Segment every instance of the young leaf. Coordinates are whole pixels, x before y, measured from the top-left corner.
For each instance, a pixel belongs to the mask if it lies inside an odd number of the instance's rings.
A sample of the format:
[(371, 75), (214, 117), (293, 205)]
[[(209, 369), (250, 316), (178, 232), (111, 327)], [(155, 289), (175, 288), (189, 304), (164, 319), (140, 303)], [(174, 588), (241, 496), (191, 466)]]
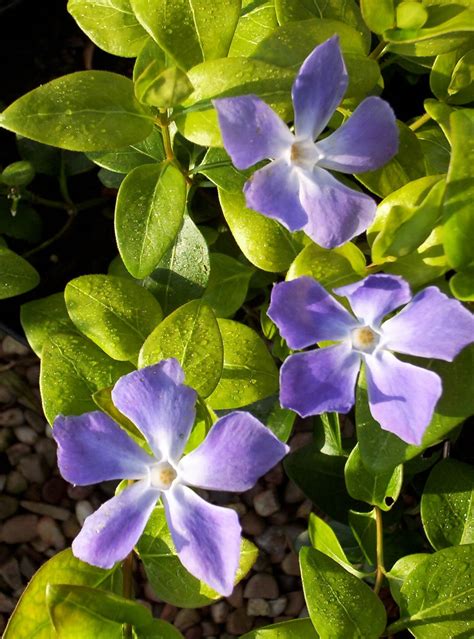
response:
[(287, 621), (264, 627), (258, 628), (240, 637), (240, 639), (318, 639), (319, 636), (313, 626), (310, 619), (304, 618)]
[(265, 344), (257, 333), (249, 327), (232, 320), (224, 319), (219, 319), (218, 324), (222, 335), (224, 354), (222, 374), (216, 388), (208, 400), (213, 409), (226, 409), (242, 407), (267, 397), (275, 393), (278, 387), (278, 371), (274, 361)]
[(235, 31), (229, 51), (228, 57), (250, 57), (261, 41), (271, 34), (278, 26), (277, 18), (274, 5), (272, 0), (261, 0), (257, 3), (253, 2), (248, 4), (243, 10)]
[(415, 554), (407, 555), (398, 560), (393, 566), (390, 571), (385, 574), (388, 580), (391, 594), (398, 605), (400, 605), (401, 599), (400, 591), (403, 584), (411, 572), (427, 558), (431, 556), (427, 553), (417, 553)]
[(149, 275), (172, 244), (182, 224), (186, 201), (186, 185), (184, 177), (178, 169), (168, 162), (160, 164), (146, 164), (138, 167), (131, 171), (121, 184), (117, 200), (115, 219), (115, 226), (118, 248), (126, 267), (133, 276), (139, 279)]
[(253, 269), (239, 261), (227, 255), (219, 253), (210, 253), (210, 265), (211, 267), (209, 281), (206, 289), (203, 298), (214, 310), (217, 317), (225, 318), (234, 315), (244, 302), (247, 294), (250, 279), (253, 273)]
[(69, 315), (78, 329), (111, 357), (116, 360), (136, 362), (140, 348), (147, 337), (161, 321), (163, 314), (159, 304), (151, 293), (128, 279), (107, 275), (86, 275), (70, 280), (65, 289), (65, 300)]
[(432, 546), (437, 550), (456, 545), (474, 543), (474, 470), (472, 466), (452, 459), (444, 459), (433, 468), (425, 485), (421, 501), (421, 516), (425, 532)]
[(161, 162), (166, 159), (161, 131), (158, 127), (154, 127), (151, 133), (145, 140), (122, 148), (114, 151), (89, 153), (87, 155), (94, 163), (103, 168), (113, 172), (127, 174), (135, 168), (144, 164), (155, 164)]
[(170, 67), (163, 70), (159, 62), (154, 61), (135, 79), (135, 93), (140, 102), (153, 106), (161, 108), (170, 108), (179, 104), (192, 93), (193, 88), (185, 72), (178, 67)]
[(375, 508), (371, 511), (367, 512), (357, 512), (350, 509), (348, 516), (350, 527), (357, 542), (367, 562), (371, 565), (376, 565), (376, 521)]
[(457, 273), (450, 279), (449, 283), (451, 291), (456, 298), (460, 300), (470, 302), (474, 301), (474, 265), (473, 265)]
[(305, 547), (300, 550), (300, 562), (304, 593), (311, 620), (321, 639), (346, 639), (360, 637), (367, 639), (378, 639), (385, 628), (386, 614), (382, 602), (367, 585), (326, 555), (312, 548)]
[(4, 299), (25, 293), (38, 285), (40, 280), (39, 274), (34, 267), (29, 264), (26, 260), (6, 247), (0, 246), (0, 299)]
[(311, 513), (310, 516), (308, 530), (311, 543), (315, 549), (323, 553), (345, 568), (349, 572), (360, 578), (363, 574), (352, 567), (333, 529), (322, 519)]
[(378, 34), (383, 34), (386, 30), (395, 26), (395, 19), (394, 0), (361, 0), (360, 5), (363, 18), (370, 30)]
[(37, 299), (26, 303), (21, 306), (20, 313), (20, 318), (22, 326), (31, 347), (40, 358), (44, 344), (51, 335), (58, 332), (65, 333), (69, 332), (76, 333), (77, 331), (68, 314), (63, 293), (56, 293), (45, 298)]
[(223, 361), (223, 348), (221, 334), (214, 314), (210, 306), (200, 300), (194, 300), (180, 307), (170, 315), (152, 332), (143, 345), (140, 354), (140, 367), (156, 363), (165, 358), (174, 357), (179, 361), (185, 373), (185, 383), (194, 388), (203, 397), (209, 396), (216, 387), (221, 376)]
[(97, 151), (114, 150), (145, 139), (152, 132), (153, 118), (135, 99), (132, 82), (125, 77), (106, 71), (80, 71), (53, 80), (36, 88), (18, 99), (0, 114), (0, 126), (39, 142), (75, 151)]

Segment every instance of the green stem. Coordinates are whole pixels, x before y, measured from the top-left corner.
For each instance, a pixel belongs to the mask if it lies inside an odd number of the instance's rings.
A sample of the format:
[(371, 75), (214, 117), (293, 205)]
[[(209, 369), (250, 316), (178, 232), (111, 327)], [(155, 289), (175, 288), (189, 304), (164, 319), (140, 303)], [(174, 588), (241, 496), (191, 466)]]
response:
[(376, 526), (376, 578), (374, 588), (374, 593), (379, 594), (382, 585), (385, 573), (384, 565), (383, 546), (383, 527), (382, 514), (379, 507), (375, 506)]
[(192, 185), (192, 180), (187, 172), (176, 159), (173, 152), (169, 127), (169, 119), (167, 109), (161, 109), (158, 121), (159, 126), (161, 127), (165, 152), (167, 161), (174, 164), (178, 168), (185, 178), (186, 182), (188, 186)]
[(64, 158), (62, 154), (61, 156), (60, 172), (59, 179), (59, 183), (60, 191), (66, 204), (68, 205), (70, 211), (75, 211), (75, 206), (70, 196), (68, 186)]
[(384, 55), (388, 47), (388, 43), (382, 40), (379, 43), (373, 51), (369, 54), (369, 58), (372, 59), (377, 60)]
[(431, 116), (427, 113), (425, 113), (416, 120), (411, 124), (410, 123), (409, 127), (412, 131), (416, 131), (431, 119)]
[(37, 204), (48, 207), (57, 209), (66, 210), (70, 207), (64, 202), (57, 201), (48, 199), (42, 197), (26, 191), (22, 196), (33, 204)]
[(57, 240), (64, 235), (71, 226), (77, 216), (77, 210), (69, 213), (68, 219), (58, 232), (34, 248), (22, 254), (24, 258), (25, 258), (35, 254), (46, 248), (52, 244)]

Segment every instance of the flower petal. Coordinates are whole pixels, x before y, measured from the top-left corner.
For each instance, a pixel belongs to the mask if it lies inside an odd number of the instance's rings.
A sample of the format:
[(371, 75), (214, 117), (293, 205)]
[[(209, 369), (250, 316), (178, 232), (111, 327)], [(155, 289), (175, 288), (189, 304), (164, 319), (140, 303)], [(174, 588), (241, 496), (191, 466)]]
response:
[(336, 412), (347, 413), (354, 404), (356, 378), (360, 367), (360, 356), (352, 350), (348, 342), (338, 345), (307, 352), (294, 354), (286, 359), (281, 369), (280, 382), (280, 401), (282, 406), (293, 410), (303, 417), (329, 412)]
[(370, 409), (373, 416), (380, 424), (382, 428), (395, 434), (406, 443), (420, 445), (423, 435), (432, 418), (436, 404), (442, 393), (442, 386), (440, 377), (433, 372), (398, 360), (393, 354), (382, 350), (373, 355), (366, 355), (368, 393)]
[(307, 138), (314, 140), (324, 129), (345, 94), (348, 84), (348, 76), (339, 45), (339, 39), (337, 35), (332, 37), (322, 44), (316, 47), (303, 63), (297, 75), (292, 88), (292, 95), (294, 107), (295, 130), (297, 138)]
[(285, 160), (277, 160), (258, 170), (252, 176), (245, 184), (244, 189), (247, 206), (267, 216), (278, 220), (291, 231), (300, 229), (308, 222), (308, 217), (300, 202), (299, 195), (300, 184), (298, 170), (292, 169)]
[(118, 479), (139, 479), (147, 476), (149, 464), (153, 462), (152, 458), (143, 450), (107, 415), (99, 411), (94, 411), (78, 416), (58, 416), (54, 422), (53, 437), (58, 445), (58, 463), (61, 474), (70, 483), (78, 485), (89, 485), (104, 481)]
[(82, 529), (71, 545), (73, 553), (77, 558), (90, 564), (107, 569), (111, 568), (116, 562), (124, 559), (132, 550), (142, 533), (160, 494), (157, 490), (151, 489), (147, 481), (143, 480), (126, 488), (120, 493), (103, 504), (97, 511), (86, 518)]
[(373, 220), (376, 212), (376, 203), (372, 198), (360, 192), (346, 186), (337, 180), (327, 171), (316, 166), (312, 171), (300, 171), (300, 197), (301, 203), (308, 216), (308, 222), (304, 228), (307, 235), (323, 248), (333, 248), (341, 245), (366, 230)]
[(268, 105), (255, 95), (245, 95), (247, 96), (216, 99), (212, 101), (217, 111), (221, 131), (225, 149), (229, 154), (235, 166), (239, 169), (245, 169), (262, 160), (281, 157), (293, 142), (293, 136), (286, 125), (280, 118)]
[(408, 283), (400, 276), (384, 274), (373, 274), (358, 282), (334, 289), (336, 294), (347, 298), (356, 316), (364, 323), (371, 326), (378, 325), (384, 316), (411, 300), (411, 292)]
[(431, 286), (425, 289), (417, 294), (407, 306), (396, 316), (388, 320), (382, 325), (385, 347), (391, 350), (423, 357), (431, 357), (448, 361), (452, 361), (463, 348), (474, 341), (474, 317), (460, 302), (445, 295), (436, 287)]
[(241, 530), (237, 514), (234, 510), (209, 504), (196, 494), (192, 489), (176, 483), (163, 497), (168, 523), (178, 556), (185, 567), (190, 573), (224, 596), (230, 595), (233, 589), (240, 556)]
[(203, 443), (196, 449), (182, 459), (178, 467), (180, 479), (190, 485), (210, 490), (219, 490), (237, 492), (242, 492), (251, 488), (259, 478), (279, 462), (290, 449), (258, 420), (247, 412), (235, 411), (219, 419), (213, 426)]
[(184, 374), (177, 360), (168, 359), (156, 364), (133, 372), (119, 379), (112, 391), (112, 399), (116, 407), (140, 429), (158, 459), (177, 460), (181, 455), (190, 433), (195, 417), (196, 391), (183, 384)]
[(283, 337), (291, 349), (301, 349), (320, 341), (329, 340), (340, 340), (348, 336), (350, 330), (358, 325), (356, 321), (341, 304), (334, 299), (320, 284), (310, 277), (303, 276), (293, 280), (279, 283), (274, 286), (271, 295), (271, 301), (267, 314), (277, 326)]
[(317, 150), (323, 154), (323, 158), (317, 163), (324, 168), (346, 173), (357, 173), (374, 170), (384, 165), (397, 153), (399, 135), (395, 117), (393, 111), (387, 102), (377, 97), (372, 96), (361, 102), (352, 115), (343, 125), (330, 135), (317, 143)]

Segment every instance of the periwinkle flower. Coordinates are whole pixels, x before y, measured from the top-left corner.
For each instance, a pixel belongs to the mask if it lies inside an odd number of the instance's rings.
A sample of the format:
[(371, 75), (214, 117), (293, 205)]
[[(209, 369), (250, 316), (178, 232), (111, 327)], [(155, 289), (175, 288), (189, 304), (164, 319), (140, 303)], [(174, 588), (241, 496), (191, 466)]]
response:
[[(303, 349), (318, 342), (330, 340), (339, 344), (290, 355), (281, 367), (280, 386), (280, 403), (304, 417), (331, 411), (345, 413), (354, 405), (356, 381), (362, 362), (365, 363), (370, 411), (382, 428), (395, 434), (407, 443), (419, 445), (442, 392), (442, 381), (436, 373), (398, 359), (392, 352), (451, 361), (463, 348), (474, 341), (474, 316), (457, 301), (446, 296), (437, 287), (431, 286), (412, 296), (408, 283), (399, 276), (375, 274), (355, 283), (334, 290), (337, 295), (346, 297), (353, 311), (353, 316), (315, 280), (306, 276), (277, 284), (273, 288), (268, 314), (292, 349)], [(384, 321), (384, 317), (404, 304), (408, 304), (398, 314)]]
[(316, 138), (322, 133), (345, 94), (348, 84), (348, 77), (339, 45), (338, 36), (334, 36), (314, 49), (301, 66), (292, 88), (294, 111), (294, 135), (274, 111), (256, 95), (215, 99), (213, 103), (217, 111), (224, 145), (235, 166), (240, 169), (245, 169), (265, 159), (273, 160), (267, 165), (256, 171), (244, 187), (247, 206), (279, 221), (291, 231), (302, 229), (318, 244), (327, 248), (338, 247), (368, 228), (375, 216), (376, 204), (372, 198), (343, 184), (331, 175), (330, 170), (351, 174), (374, 170), (384, 165), (396, 154), (398, 147), (398, 132), (393, 111), (385, 101), (377, 97), (369, 97), (362, 101), (348, 120), (332, 134), (315, 143)]
[(240, 556), (241, 528), (235, 510), (210, 504), (201, 498), (191, 487), (238, 492), (247, 490), (265, 473), (284, 457), (289, 448), (248, 412), (234, 411), (215, 422), (204, 442), (182, 459), (182, 454), (195, 420), (196, 391), (183, 384), (184, 374), (177, 360), (169, 359), (123, 376), (115, 385), (112, 392), (113, 404), (138, 427), (153, 453), (152, 457), (130, 438), (120, 426), (104, 413), (95, 411), (78, 416), (59, 416), (54, 422), (53, 435), (58, 445), (58, 463), (62, 476), (72, 484), (87, 485), (107, 480), (124, 479), (137, 480), (104, 504), (85, 520), (84, 526), (72, 544), (73, 555), (86, 562), (107, 569), (127, 556), (138, 540), (159, 498), (163, 500), (167, 520), (179, 558), (188, 571), (223, 595), (229, 595), (232, 591)]

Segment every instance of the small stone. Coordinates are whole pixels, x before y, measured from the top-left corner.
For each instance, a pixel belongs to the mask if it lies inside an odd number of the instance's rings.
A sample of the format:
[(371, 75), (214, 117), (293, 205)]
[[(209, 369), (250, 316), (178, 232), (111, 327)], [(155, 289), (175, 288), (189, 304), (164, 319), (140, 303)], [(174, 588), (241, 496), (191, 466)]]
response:
[(34, 387), (38, 386), (40, 373), (40, 366), (38, 365), (32, 365), (34, 366), (29, 366), (26, 370), (26, 377), (28, 382), (30, 386)]
[(302, 591), (295, 591), (287, 593), (287, 604), (284, 610), (284, 614), (293, 617), (297, 617), (301, 611), (304, 605), (304, 596)]
[(7, 562), (3, 563), (0, 567), (0, 576), (7, 584), (12, 590), (15, 590), (22, 587), (22, 583), (20, 569), (18, 562), (16, 558), (12, 557)]
[(295, 553), (288, 553), (282, 562), (281, 567), (284, 573), (288, 575), (297, 576), (301, 573), (300, 572), (298, 557)]
[(12, 442), (14, 437), (12, 432), (8, 429), (4, 428), (0, 428), (0, 452), (4, 452), (8, 449)]
[(283, 527), (271, 526), (263, 533), (255, 538), (255, 542), (259, 548), (270, 554), (284, 552), (287, 547), (287, 537)]
[(296, 515), (297, 519), (298, 518), (308, 519), (309, 516), (312, 511), (313, 507), (313, 506), (312, 502), (308, 499), (307, 499), (302, 503), (301, 503), (297, 510)]
[(16, 512), (18, 508), (18, 504), (17, 500), (10, 496), (6, 495), (0, 495), (0, 520), (6, 519), (12, 516)]
[(273, 617), (277, 617), (283, 613), (286, 607), (287, 603), (287, 596), (283, 596), (273, 600), (270, 600), (268, 603), (270, 608), (270, 612), (269, 616)]
[(275, 491), (271, 489), (264, 491), (260, 493), (254, 498), (253, 503), (254, 508), (257, 513), (263, 517), (271, 515), (279, 510), (280, 506), (277, 496)]
[(240, 608), (244, 605), (243, 596), (243, 587), (240, 582), (234, 589), (232, 593), (226, 600), (233, 608)]
[(299, 577), (297, 576), (292, 576), (284, 574), (279, 574), (277, 578), (279, 584), (280, 592), (287, 593), (293, 592), (300, 586)]
[(27, 488), (27, 482), (23, 475), (16, 470), (12, 470), (7, 477), (5, 489), (8, 493), (12, 494), (16, 494), (23, 493)]
[(16, 408), (10, 408), (1, 412), (0, 413), (0, 426), (9, 427), (16, 427), (22, 425), (24, 422), (24, 418), (23, 413), (20, 409)]
[(76, 503), (75, 510), (76, 517), (79, 524), (82, 527), (86, 518), (94, 512), (92, 505), (88, 502), (90, 501), (82, 500)]
[(162, 601), (155, 593), (150, 583), (147, 581), (144, 585), (144, 594), (147, 600), (158, 603), (162, 603)]
[(31, 512), (38, 514), (47, 516), (61, 521), (65, 521), (69, 518), (70, 514), (69, 510), (53, 505), (30, 501), (23, 500), (19, 503), (23, 508)]
[(37, 530), (41, 540), (46, 543), (48, 547), (52, 547), (60, 550), (65, 548), (66, 542), (64, 535), (56, 521), (52, 517), (42, 516), (37, 525)]
[(81, 528), (75, 516), (71, 515), (68, 520), (62, 523), (62, 529), (65, 535), (68, 539), (72, 539), (76, 537), (79, 532), (80, 532)]
[(298, 616), (298, 618), (304, 618), (309, 616), (309, 613), (306, 605), (304, 605), (302, 610)]
[(244, 503), (248, 506), (252, 506), (254, 498), (264, 489), (262, 484), (258, 481), (252, 488), (245, 492), (240, 495), (240, 497)]
[(213, 621), (218, 624), (223, 623), (227, 620), (229, 613), (230, 607), (226, 601), (220, 601), (210, 606), (210, 613)]
[[(35, 447), (36, 452), (44, 459), (49, 467), (53, 467), (56, 466), (56, 452), (57, 448), (55, 442), (47, 438), (41, 438), (37, 443)], [(49, 426), (47, 427), (51, 430)]]
[(160, 618), (171, 623), (172, 623), (175, 618), (178, 611), (178, 609), (174, 606), (170, 604), (165, 604), (161, 613)]
[(289, 504), (294, 504), (302, 502), (306, 498), (303, 492), (293, 481), (289, 481), (285, 489), (284, 497), (284, 501)]
[(279, 463), (263, 476), (263, 478), (266, 483), (270, 485), (274, 485), (277, 486), (282, 484), (285, 478), (285, 474), (281, 463)]
[(260, 551), (254, 564), (252, 568), (256, 572), (268, 572), (268, 570), (271, 570), (271, 564), (270, 559), (268, 554), (263, 551)]
[(29, 542), (37, 536), (37, 525), (38, 519), (37, 515), (27, 514), (15, 516), (7, 520), (3, 525), (0, 532), (0, 540), (8, 544), (16, 544)]
[(31, 558), (24, 554), (21, 558), (19, 563), (21, 574), (29, 580), (34, 575), (37, 570), (37, 566), (33, 562)]
[(218, 627), (214, 622), (207, 620), (206, 620), (201, 623), (201, 626), (204, 637), (208, 638), (212, 636), (217, 636), (219, 632), (219, 628)]
[(7, 404), (11, 402), (14, 398), (12, 394), (9, 389), (5, 386), (1, 384), (0, 385), (0, 403), (5, 404)]
[(15, 602), (12, 598), (8, 597), (5, 595), (0, 591), (0, 612), (4, 613), (8, 613), (7, 614), (12, 612), (15, 606)]
[(92, 493), (95, 487), (91, 486), (74, 486), (68, 483), (67, 488), (67, 496), (74, 501), (78, 501), (87, 499)]
[(6, 484), (7, 476), (4, 474), (0, 474), (0, 493), (4, 491)]
[(270, 616), (270, 605), (268, 601), (262, 598), (252, 598), (248, 600), (247, 607), (247, 614), (250, 616)]
[(235, 503), (230, 503), (225, 505), (226, 507), (231, 509), (233, 510), (241, 517), (245, 515), (247, 511), (247, 508), (245, 504), (241, 502), (233, 502)]
[(23, 443), (18, 442), (9, 447), (6, 451), (9, 461), (12, 467), (16, 467), (18, 465), (21, 458), (29, 454), (31, 450), (29, 446)]
[(293, 452), (313, 442), (313, 436), (311, 432), (299, 432), (293, 435), (288, 443), (290, 447), (290, 452)]
[[(245, 587), (243, 595), (246, 598), (276, 599), (279, 595), (278, 583), (273, 575), (262, 573), (257, 573), (250, 578)], [(260, 614), (259, 612), (254, 614)]]
[(282, 510), (280, 510), (269, 517), (269, 520), (272, 525), (277, 525), (281, 526), (287, 522), (289, 517), (287, 512)]
[(23, 356), (29, 354), (29, 348), (25, 345), (16, 340), (12, 336), (7, 335), (3, 340), (2, 345), (3, 351), (5, 355), (16, 355)]
[(261, 534), (265, 529), (265, 521), (258, 515), (253, 511), (249, 511), (243, 515), (240, 522), (243, 530), (244, 534), (254, 537)]
[(45, 420), (42, 416), (35, 412), (27, 408), (24, 412), (24, 416), (27, 423), (39, 434), (43, 434), (45, 430), (45, 426), (51, 429), (49, 425), (47, 425)]
[(249, 632), (252, 626), (252, 620), (247, 614), (244, 608), (240, 608), (230, 613), (226, 622), (226, 631), (231, 634), (239, 636), (248, 632)]
[(48, 503), (53, 504), (59, 503), (66, 494), (67, 489), (67, 485), (65, 481), (60, 477), (53, 477), (45, 482), (41, 489), (42, 499)]
[(43, 460), (38, 455), (33, 454), (22, 457), (19, 462), (18, 468), (21, 473), (29, 482), (41, 484), (47, 479), (47, 472)]
[(200, 616), (199, 612), (195, 609), (180, 609), (177, 613), (173, 625), (180, 630), (183, 631), (200, 622)]
[(185, 639), (200, 639), (203, 635), (201, 626), (195, 625), (187, 630), (185, 633)]
[(30, 445), (28, 446), (33, 446), (36, 442), (38, 438), (38, 434), (34, 430), (28, 426), (19, 426), (14, 429), (15, 436), (20, 442)]

